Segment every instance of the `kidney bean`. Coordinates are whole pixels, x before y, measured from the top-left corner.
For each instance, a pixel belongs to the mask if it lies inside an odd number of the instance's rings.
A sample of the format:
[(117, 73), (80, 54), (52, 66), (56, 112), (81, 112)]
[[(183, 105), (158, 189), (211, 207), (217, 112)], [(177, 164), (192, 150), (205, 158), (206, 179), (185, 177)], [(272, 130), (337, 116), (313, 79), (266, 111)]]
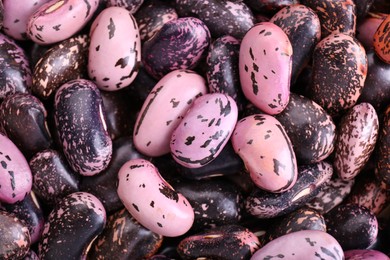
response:
[(170, 142), (171, 153), (176, 162), (188, 168), (197, 168), (209, 163), (217, 157), (227, 143), (234, 129), (238, 115), (238, 109), (234, 100), (225, 94), (217, 93), (212, 93), (201, 96), (195, 99), (194, 103), (185, 115), (172, 134)]
[(62, 86), (56, 93), (54, 107), (55, 113), (55, 123), (64, 153), (69, 163), (73, 170), (81, 174), (89, 176), (99, 173), (107, 167), (112, 155), (112, 142), (107, 130), (105, 119), (104, 109), (100, 93), (95, 85), (90, 81), (82, 79), (70, 81)]
[(2, 235), (0, 237), (0, 258), (5, 259), (19, 259), (24, 257), (28, 253), (30, 245), (30, 235), (27, 226), (20, 220), (12, 214), (4, 211), (0, 210), (0, 231)]
[(30, 65), (27, 57), (23, 49), (16, 44), (14, 40), (0, 33), (0, 90), (0, 100), (4, 99), (6, 96), (17, 92), (26, 93), (30, 92), (31, 87), (32, 83)]
[(147, 41), (156, 33), (161, 29), (164, 24), (170, 21), (175, 20), (179, 17), (174, 7), (170, 5), (167, 1), (154, 0), (150, 0), (146, 1), (134, 15), (138, 25), (139, 29), (140, 36), (142, 41)]
[(374, 35), (373, 40), (373, 44), (375, 52), (380, 59), (387, 63), (390, 63), (390, 48), (388, 44), (388, 39), (390, 35), (390, 28), (389, 30), (390, 22), (390, 18), (388, 15), (382, 22), (377, 29)]
[(358, 40), (359, 40), (366, 50), (368, 52), (373, 46), (373, 41), (374, 35), (377, 30), (379, 26), (386, 17), (386, 15), (378, 13), (368, 13), (366, 17), (360, 22), (358, 23), (357, 27), (356, 36)]
[(190, 229), (194, 221), (194, 211), (187, 199), (181, 194), (176, 192), (161, 176), (153, 164), (148, 161), (141, 159), (134, 159), (125, 163), (118, 172), (118, 187), (117, 191), (119, 197), (132, 216), (141, 224), (150, 230), (156, 233), (164, 236), (173, 237), (182, 235)]
[(87, 247), (103, 230), (106, 220), (106, 213), (104, 208), (100, 201), (94, 196), (85, 192), (75, 192), (63, 198), (50, 213), (42, 234), (42, 238), (39, 243), (39, 255), (40, 259), (82, 259)]
[(295, 0), (246, 0), (245, 2), (247, 3), (249, 7), (256, 11), (260, 12), (269, 13), (274, 13), (287, 6), (298, 4), (299, 1)]
[(145, 259), (150, 257), (156, 253), (163, 241), (163, 236), (157, 234), (144, 227), (135, 220), (126, 209), (122, 209), (108, 217), (107, 223), (102, 233), (93, 243), (88, 255), (89, 259), (114, 259)]
[(374, 250), (356, 249), (354, 250), (349, 250), (344, 252), (345, 258), (347, 260), (387, 260), (390, 258), (381, 252), (379, 251)]
[(89, 41), (89, 37), (86, 35), (80, 35), (60, 42), (52, 47), (43, 54), (34, 67), (32, 93), (42, 99), (48, 99), (53, 97), (58, 88), (69, 81), (72, 80), (85, 77), (87, 70), (86, 70)]
[(37, 153), (30, 161), (29, 165), (33, 175), (33, 190), (43, 202), (51, 206), (55, 205), (64, 197), (72, 193), (79, 191), (79, 175), (72, 171), (63, 155), (56, 150), (48, 149)]
[(95, 0), (59, 0), (61, 1), (52, 0), (40, 6), (30, 17), (27, 28), (27, 32), (29, 35), (30, 39), (39, 44), (50, 44), (58, 42), (68, 38), (72, 36), (83, 28), (86, 23), (92, 18), (92, 16), (97, 9), (99, 1)]
[(114, 6), (126, 8), (131, 14), (134, 14), (142, 5), (144, 1), (145, 0), (107, 0), (107, 7)]
[(0, 106), (0, 124), (4, 132), (14, 143), (26, 157), (27, 159), (31, 158), (34, 154), (51, 146), (52, 140), (47, 124), (47, 112), (41, 101), (33, 95), (21, 93), (16, 93), (9, 96), (4, 99)]
[(240, 79), (243, 92), (247, 99), (253, 103), (258, 108), (266, 113), (273, 115), (281, 112), (287, 105), (289, 100), (292, 58), (293, 50), (290, 41), (287, 36), (280, 27), (270, 22), (263, 22), (252, 27), (245, 35), (240, 45), (239, 64)]
[(383, 116), (381, 128), (379, 135), (378, 145), (377, 146), (378, 152), (376, 160), (376, 164), (375, 173), (379, 179), (387, 184), (390, 184), (390, 163), (389, 165), (390, 157), (390, 147), (389, 149), (390, 143), (390, 104), (386, 109)]

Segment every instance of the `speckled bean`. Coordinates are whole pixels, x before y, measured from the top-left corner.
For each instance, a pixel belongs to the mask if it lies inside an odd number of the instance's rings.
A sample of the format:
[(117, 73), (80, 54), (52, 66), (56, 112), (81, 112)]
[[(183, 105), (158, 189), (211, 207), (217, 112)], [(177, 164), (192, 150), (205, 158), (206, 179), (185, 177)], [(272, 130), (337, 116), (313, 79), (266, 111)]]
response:
[(33, 95), (21, 93), (16, 93), (9, 96), (4, 99), (0, 106), (0, 124), (4, 132), (14, 143), (26, 157), (27, 159), (31, 158), (34, 154), (51, 146), (52, 142), (51, 136), (47, 124), (47, 113), (46, 109), (40, 100)]
[(179, 124), (190, 107), (196, 98), (207, 93), (206, 81), (198, 74), (192, 71), (186, 70), (175, 70), (164, 76), (155, 86), (151, 91), (145, 101), (138, 115), (133, 134), (134, 142), (137, 149), (142, 153), (149, 156), (160, 156), (170, 152), (170, 139), (174, 130)]
[(29, 163), (33, 178), (33, 190), (43, 202), (51, 206), (55, 205), (64, 197), (72, 193), (79, 191), (79, 175), (72, 171), (63, 155), (55, 150), (49, 149), (36, 153)]
[(7, 137), (0, 132), (0, 165), (1, 163), (0, 172), (0, 202), (3, 202), (11, 204), (23, 200), (27, 194), (31, 191), (32, 185), (32, 176), (30, 168), (27, 161), (23, 155), (14, 143)]
[(135, 220), (126, 209), (121, 209), (121, 210), (108, 217), (106, 226), (101, 235), (94, 241), (88, 254), (88, 259), (114, 259), (118, 260), (135, 259), (147, 259), (156, 253), (163, 241), (163, 236), (156, 234), (144, 227)]
[(237, 122), (234, 132), (231, 139), (234, 149), (244, 162), (246, 168), (256, 186), (267, 191), (279, 193), (291, 189), (295, 183), (297, 178), (297, 164), (295, 155), (290, 140), (281, 124), (272, 116), (264, 114), (256, 114), (244, 118)]
[(217, 93), (211, 93), (196, 98), (193, 104), (172, 134), (170, 144), (171, 153), (176, 162), (188, 168), (198, 168), (208, 164), (218, 156), (228, 141), (234, 129), (238, 116), (238, 109), (234, 100), (225, 94)]
[(28, 253), (30, 246), (30, 235), (27, 226), (20, 220), (12, 214), (4, 211), (0, 210), (0, 234), (1, 232), (0, 241), (0, 259), (20, 259), (24, 257)]
[(85, 253), (87, 248), (90, 244), (103, 230), (106, 220), (106, 213), (104, 207), (98, 199), (89, 193), (83, 192), (75, 192), (63, 198), (50, 213), (42, 234), (42, 238), (39, 243), (39, 255), (40, 259), (81, 259)]
[(287, 105), (289, 100), (293, 50), (289, 38), (280, 27), (270, 22), (262, 22), (252, 27), (245, 35), (240, 45), (239, 66), (240, 80), (243, 92), (247, 99), (253, 103), (258, 108), (264, 112), (272, 115), (280, 113)]
[(389, 260), (389, 257), (385, 255), (385, 254), (381, 252), (376, 250), (362, 249), (357, 249), (353, 250), (349, 250), (344, 252), (345, 258), (345, 260)]
[(377, 29), (374, 35), (373, 40), (373, 44), (375, 52), (380, 59), (387, 63), (390, 63), (390, 47), (388, 43), (388, 40), (390, 36), (390, 16), (388, 15), (386, 19), (384, 19)]
[(128, 10), (120, 7), (110, 7), (103, 10), (94, 21), (91, 26), (90, 35), (91, 38), (90, 43), (88, 61), (88, 72), (89, 76), (97, 85), (101, 89), (107, 91), (113, 91), (118, 90), (127, 86), (134, 80), (138, 72), (139, 65), (141, 58), (141, 46), (139, 33), (137, 23), (135, 19)]
[(142, 5), (144, 1), (145, 0), (107, 0), (107, 5), (108, 7), (113, 6), (121, 7), (125, 8), (132, 14), (136, 13), (137, 11)]
[(53, 97), (58, 88), (69, 81), (71, 80), (86, 77), (87, 68), (86, 70), (89, 41), (89, 37), (86, 35), (79, 35), (60, 42), (52, 47), (42, 55), (34, 67), (32, 83), (32, 93), (42, 99), (48, 99)]
[(329, 163), (323, 162), (309, 165), (303, 165), (299, 167), (299, 173), (297, 181), (291, 189), (282, 193), (272, 193), (259, 189), (254, 189), (250, 195), (246, 198), (245, 203), (246, 211), (253, 216), (260, 219), (271, 218), (287, 214), (304, 205), (316, 196), (322, 187), (323, 184), (330, 180), (333, 173), (333, 168)]
[(268, 258), (266, 257), (272, 257), (283, 258), (291, 260), (314, 259), (318, 258), (326, 260), (344, 260), (344, 254), (340, 245), (334, 237), (325, 232), (316, 230), (304, 230), (291, 233), (278, 238), (270, 242), (261, 248), (252, 256), (251, 260), (263, 260)]
[(177, 249), (182, 259), (200, 259), (204, 258), (209, 259), (247, 259), (260, 247), (260, 243), (257, 237), (252, 232), (245, 228), (237, 225), (228, 225), (219, 227), (197, 234), (184, 238), (179, 244)]
[(39, 44), (50, 44), (64, 40), (72, 36), (80, 30), (92, 17), (92, 16), (97, 9), (99, 2), (98, 0), (51, 0), (38, 8), (30, 17), (27, 28), (27, 32), (33, 41)]
[(55, 112), (55, 122), (61, 143), (65, 156), (73, 170), (81, 174), (90, 176), (98, 173), (105, 169), (110, 161), (112, 152), (112, 142), (106, 128), (104, 109), (99, 91), (93, 82), (83, 79), (71, 81), (61, 86), (56, 93), (54, 106)]
[(185, 17), (167, 22), (162, 27), (154, 36), (144, 43), (141, 58), (146, 70), (149, 74), (157, 79), (174, 70), (181, 69), (191, 69), (198, 64), (202, 55), (206, 50), (210, 41), (210, 32), (206, 25), (199, 19), (192, 17)]
[(376, 164), (375, 173), (379, 179), (387, 184), (390, 184), (390, 104), (386, 109), (383, 116), (381, 128), (379, 135), (378, 143), (377, 147), (378, 151), (376, 160)]
[(151, 162), (141, 159), (133, 159), (124, 164), (119, 171), (118, 176), (118, 187), (117, 191), (119, 197), (132, 216), (141, 224), (150, 230), (158, 234), (169, 237), (173, 237), (182, 235), (190, 229), (194, 221), (194, 211), (187, 199), (181, 194), (176, 192), (161, 176), (157, 168)]
[(0, 100), (4, 99), (5, 96), (18, 92), (24, 93), (28, 93), (30, 91), (32, 84), (31, 71), (28, 59), (23, 49), (18, 46), (12, 39), (7, 36), (0, 33)]

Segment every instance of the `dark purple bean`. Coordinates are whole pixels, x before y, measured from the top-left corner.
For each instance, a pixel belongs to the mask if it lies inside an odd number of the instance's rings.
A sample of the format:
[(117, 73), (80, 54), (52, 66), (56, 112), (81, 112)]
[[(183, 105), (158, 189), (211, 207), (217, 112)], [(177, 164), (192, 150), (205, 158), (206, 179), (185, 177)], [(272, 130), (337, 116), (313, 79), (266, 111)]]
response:
[(140, 8), (144, 1), (145, 0), (106, 0), (107, 4), (108, 7), (113, 6), (122, 7), (130, 11), (130, 13), (134, 14)]
[(89, 259), (114, 259), (118, 260), (135, 259), (145, 259), (150, 257), (156, 253), (163, 241), (163, 236), (157, 234), (145, 228), (134, 219), (126, 209), (123, 209), (108, 217), (106, 226), (102, 233), (99, 236), (93, 243), (88, 255)]
[(250, 7), (256, 11), (264, 13), (270, 13), (272, 14), (287, 6), (288, 6), (300, 3), (299, 2), (298, 0), (245, 0), (244, 2)]
[(381, 122), (382, 123), (377, 146), (377, 150), (376, 167), (375, 172), (377, 176), (380, 180), (384, 182), (388, 185), (390, 185), (390, 104), (384, 113), (384, 117)]
[(368, 13), (371, 7), (375, 0), (353, 0), (356, 6), (356, 11), (357, 21), (360, 21), (364, 19)]
[(33, 185), (33, 189), (34, 191), (42, 201), (50, 206), (54, 206), (64, 197), (72, 193), (79, 191), (79, 175), (72, 171), (63, 155), (56, 151), (49, 149), (38, 153), (30, 160), (29, 164), (34, 178)]
[(25, 223), (28, 228), (31, 240), (31, 244), (38, 242), (41, 236), (43, 230), (44, 222), (44, 217), (42, 209), (40, 204), (35, 196), (36, 195), (32, 192), (26, 196), (24, 200), (13, 204), (5, 204), (3, 205), (7, 211), (15, 215), (19, 219)]
[(198, 18), (204, 22), (210, 30), (211, 35), (214, 39), (225, 35), (229, 35), (241, 39), (245, 34), (254, 24), (254, 17), (251, 11), (245, 3), (240, 1), (218, 0), (210, 0), (206, 1), (200, 0), (176, 0), (176, 5), (175, 7), (178, 13), (182, 17), (190, 16)]
[(4, 132), (14, 143), (28, 159), (38, 152), (46, 149), (50, 147), (52, 142), (51, 136), (46, 121), (47, 112), (41, 101), (33, 95), (21, 93), (16, 93), (5, 98), (5, 99), (0, 106), (0, 124), (4, 131)]

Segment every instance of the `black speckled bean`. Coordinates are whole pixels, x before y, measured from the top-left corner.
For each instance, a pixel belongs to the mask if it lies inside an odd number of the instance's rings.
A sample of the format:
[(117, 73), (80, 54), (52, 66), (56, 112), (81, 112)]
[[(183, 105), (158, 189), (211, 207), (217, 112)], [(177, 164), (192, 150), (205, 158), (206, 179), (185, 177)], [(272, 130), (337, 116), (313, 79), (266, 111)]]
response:
[(176, 0), (176, 5), (175, 7), (181, 17), (190, 16), (197, 17), (205, 23), (209, 29), (213, 38), (217, 38), (225, 35), (229, 35), (241, 39), (245, 34), (254, 24), (254, 18), (253, 14), (246, 4), (240, 1), (218, 0), (210, 0), (206, 1), (200, 0)]
[(142, 158), (147, 158), (139, 153), (135, 148), (131, 137), (123, 137), (118, 139), (113, 142), (113, 152), (111, 161), (108, 167), (102, 173), (95, 176), (89, 176), (81, 178), (81, 190), (88, 192), (96, 196), (101, 201), (105, 208), (107, 212), (114, 212), (120, 210), (123, 206), (123, 205), (119, 198), (116, 190), (117, 184), (117, 175), (119, 170), (124, 163), (131, 159)]
[(38, 153), (30, 160), (29, 164), (34, 178), (33, 183), (33, 190), (42, 201), (48, 205), (53, 206), (59, 202), (64, 197), (72, 193), (79, 191), (79, 175), (72, 171), (67, 163), (65, 158), (57, 151), (49, 149), (50, 150), (45, 150)]
[(321, 28), (322, 38), (329, 36), (332, 33), (345, 33), (354, 36), (356, 28), (356, 8), (355, 3), (351, 0), (301, 0), (300, 2), (314, 10), (317, 14), (321, 22)]
[(320, 213), (325, 214), (344, 201), (344, 200), (350, 193), (355, 181), (354, 179), (348, 181), (344, 181), (339, 178), (334, 178), (327, 182), (319, 193), (311, 201), (307, 203), (307, 207), (308, 206), (319, 211)]
[(363, 20), (366, 16), (375, 0), (353, 0), (356, 6), (356, 12), (357, 20), (359, 21)]
[(108, 217), (106, 226), (102, 233), (94, 242), (88, 255), (89, 259), (113, 259), (117, 260), (138, 259), (145, 259), (155, 254), (163, 242), (163, 236), (157, 234), (145, 228), (134, 219), (126, 209), (123, 209)]
[(130, 11), (131, 14), (134, 14), (140, 8), (144, 1), (145, 0), (106, 0), (108, 8), (110, 6), (114, 6), (121, 7), (125, 8)]
[(28, 59), (24, 51), (10, 38), (0, 33), (0, 101), (6, 96), (17, 92), (26, 93), (30, 91), (32, 84), (31, 71)]
[(212, 229), (195, 235), (189, 236), (182, 240), (179, 244), (177, 250), (182, 259), (228, 259), (248, 259), (260, 246), (258, 238), (249, 230), (240, 226), (234, 225), (229, 225)]
[(313, 100), (320, 105), (332, 116), (339, 114), (344, 110), (352, 107), (357, 101), (363, 89), (367, 73), (367, 60), (366, 53), (362, 45), (354, 38), (345, 34), (335, 33), (330, 35), (317, 44), (313, 56), (313, 65), (312, 80), (309, 95)]
[(243, 205), (243, 198), (239, 188), (235, 185), (222, 179), (211, 179), (209, 180), (193, 181), (181, 182), (175, 185), (174, 186), (176, 190), (184, 195), (189, 201), (194, 209), (195, 217), (192, 229), (197, 231), (224, 225), (233, 224), (238, 224), (242, 217)]
[(192, 17), (185, 17), (170, 21), (164, 24), (162, 28), (150, 39), (144, 43), (142, 50), (142, 61), (149, 74), (158, 79), (170, 72), (177, 69), (191, 69), (197, 65), (203, 53), (209, 45), (210, 39), (210, 32), (206, 25), (199, 19)]
[(32, 250), (30, 249), (26, 255), (24, 256), (23, 260), (40, 260), (36, 253)]
[(378, 152), (377, 151), (376, 166), (375, 173), (379, 179), (389, 185), (390, 185), (390, 104), (384, 113), (384, 117), (381, 122), (382, 123), (377, 146)]
[(242, 111), (245, 104), (245, 99), (241, 89), (238, 64), (240, 46), (240, 42), (232, 36), (222, 36), (214, 41), (211, 45), (208, 52), (206, 73), (209, 89), (211, 93), (216, 92), (228, 94), (236, 101), (239, 111)]
[(85, 77), (87, 70), (86, 70), (89, 41), (88, 35), (79, 35), (63, 41), (55, 45), (47, 51), (42, 56), (34, 67), (32, 92), (41, 99), (47, 99), (54, 96), (56, 90), (62, 85), (71, 80), (79, 78)]
[(149, 0), (144, 3), (141, 7), (134, 15), (138, 25), (141, 39), (143, 41), (149, 40), (152, 36), (160, 30), (163, 25), (169, 21), (174, 20), (178, 18), (178, 14), (176, 12), (175, 8), (169, 5), (168, 1), (153, 0)]
[(294, 232), (302, 230), (317, 230), (321, 231), (326, 232), (326, 225), (324, 217), (316, 210), (305, 207), (303, 207), (289, 214), (284, 217), (279, 221), (278, 221), (267, 230), (266, 235), (266, 241), (270, 241), (284, 235)]
[(6, 97), (0, 106), (0, 124), (6, 134), (22, 152), (28, 160), (36, 153), (42, 150), (49, 148), (52, 142), (46, 119), (47, 112), (41, 101), (33, 95), (21, 93), (16, 93), (7, 97)]
[(300, 166), (299, 169), (297, 182), (295, 184), (290, 190), (282, 193), (272, 193), (264, 191), (260, 189), (256, 189), (246, 198), (245, 205), (247, 212), (253, 216), (262, 219), (275, 217), (287, 214), (304, 205), (318, 194), (323, 184), (329, 181), (333, 173), (333, 169), (331, 165), (325, 162), (320, 162), (315, 164)]
[(291, 6), (286, 6), (273, 16), (270, 21), (277, 25), (285, 32), (289, 39), (293, 48), (291, 78), (291, 82), (294, 83), (302, 69), (308, 64), (315, 47), (320, 40), (321, 36), (321, 27), (319, 19), (316, 13), (311, 9), (303, 5), (293, 5)]
[(30, 245), (30, 237), (28, 229), (21, 220), (20, 220), (12, 214), (0, 210), (0, 259), (20, 259), (24, 257), (28, 253)]
[(24, 200), (13, 204), (3, 204), (4, 208), (9, 212), (15, 215), (19, 219), (25, 223), (28, 228), (31, 240), (31, 244), (38, 242), (41, 236), (43, 230), (44, 222), (44, 217), (42, 209), (40, 204), (35, 196), (36, 195), (32, 192), (26, 196)]
[(245, 0), (245, 1), (248, 5), (249, 6), (256, 11), (266, 13), (274, 13), (279, 10), (287, 6), (298, 4), (299, 0)]
[(64, 153), (69, 163), (73, 170), (83, 175), (91, 176), (100, 172), (106, 168), (111, 158), (112, 150), (112, 141), (107, 131), (107, 127), (105, 121), (105, 112), (100, 93), (95, 84), (90, 81), (81, 79), (71, 81), (60, 87), (55, 96), (55, 122), (56, 126)]
[(308, 98), (292, 93), (290, 95), (290, 100), (286, 108), (279, 114), (274, 117), (282, 124), (288, 135), (292, 143), (297, 160), (301, 163), (305, 164), (318, 162), (323, 160), (329, 156), (334, 149), (336, 138), (336, 126), (328, 113), (320, 106)]
[(353, 204), (348, 204), (344, 205), (341, 205), (324, 215), (327, 227), (327, 232), (335, 238), (336, 238), (344, 250), (359, 249), (365, 249), (374, 243), (378, 233), (378, 223), (375, 215), (366, 208)]
[(39, 243), (39, 255), (40, 259), (82, 259), (86, 249), (96, 236), (100, 234), (104, 228), (106, 220), (106, 213), (103, 206), (99, 200), (91, 194), (84, 192), (77, 192), (69, 195), (59, 202), (49, 215), (43, 231), (42, 238)]

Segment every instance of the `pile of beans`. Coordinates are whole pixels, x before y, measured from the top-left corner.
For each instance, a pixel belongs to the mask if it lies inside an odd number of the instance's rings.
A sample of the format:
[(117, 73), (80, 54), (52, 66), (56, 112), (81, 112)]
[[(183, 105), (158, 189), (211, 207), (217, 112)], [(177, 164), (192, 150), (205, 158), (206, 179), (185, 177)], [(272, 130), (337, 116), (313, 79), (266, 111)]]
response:
[(0, 8), (0, 259), (364, 259), (389, 259), (390, 246), (390, 4), (387, 0), (88, 0), (1, 0)]

